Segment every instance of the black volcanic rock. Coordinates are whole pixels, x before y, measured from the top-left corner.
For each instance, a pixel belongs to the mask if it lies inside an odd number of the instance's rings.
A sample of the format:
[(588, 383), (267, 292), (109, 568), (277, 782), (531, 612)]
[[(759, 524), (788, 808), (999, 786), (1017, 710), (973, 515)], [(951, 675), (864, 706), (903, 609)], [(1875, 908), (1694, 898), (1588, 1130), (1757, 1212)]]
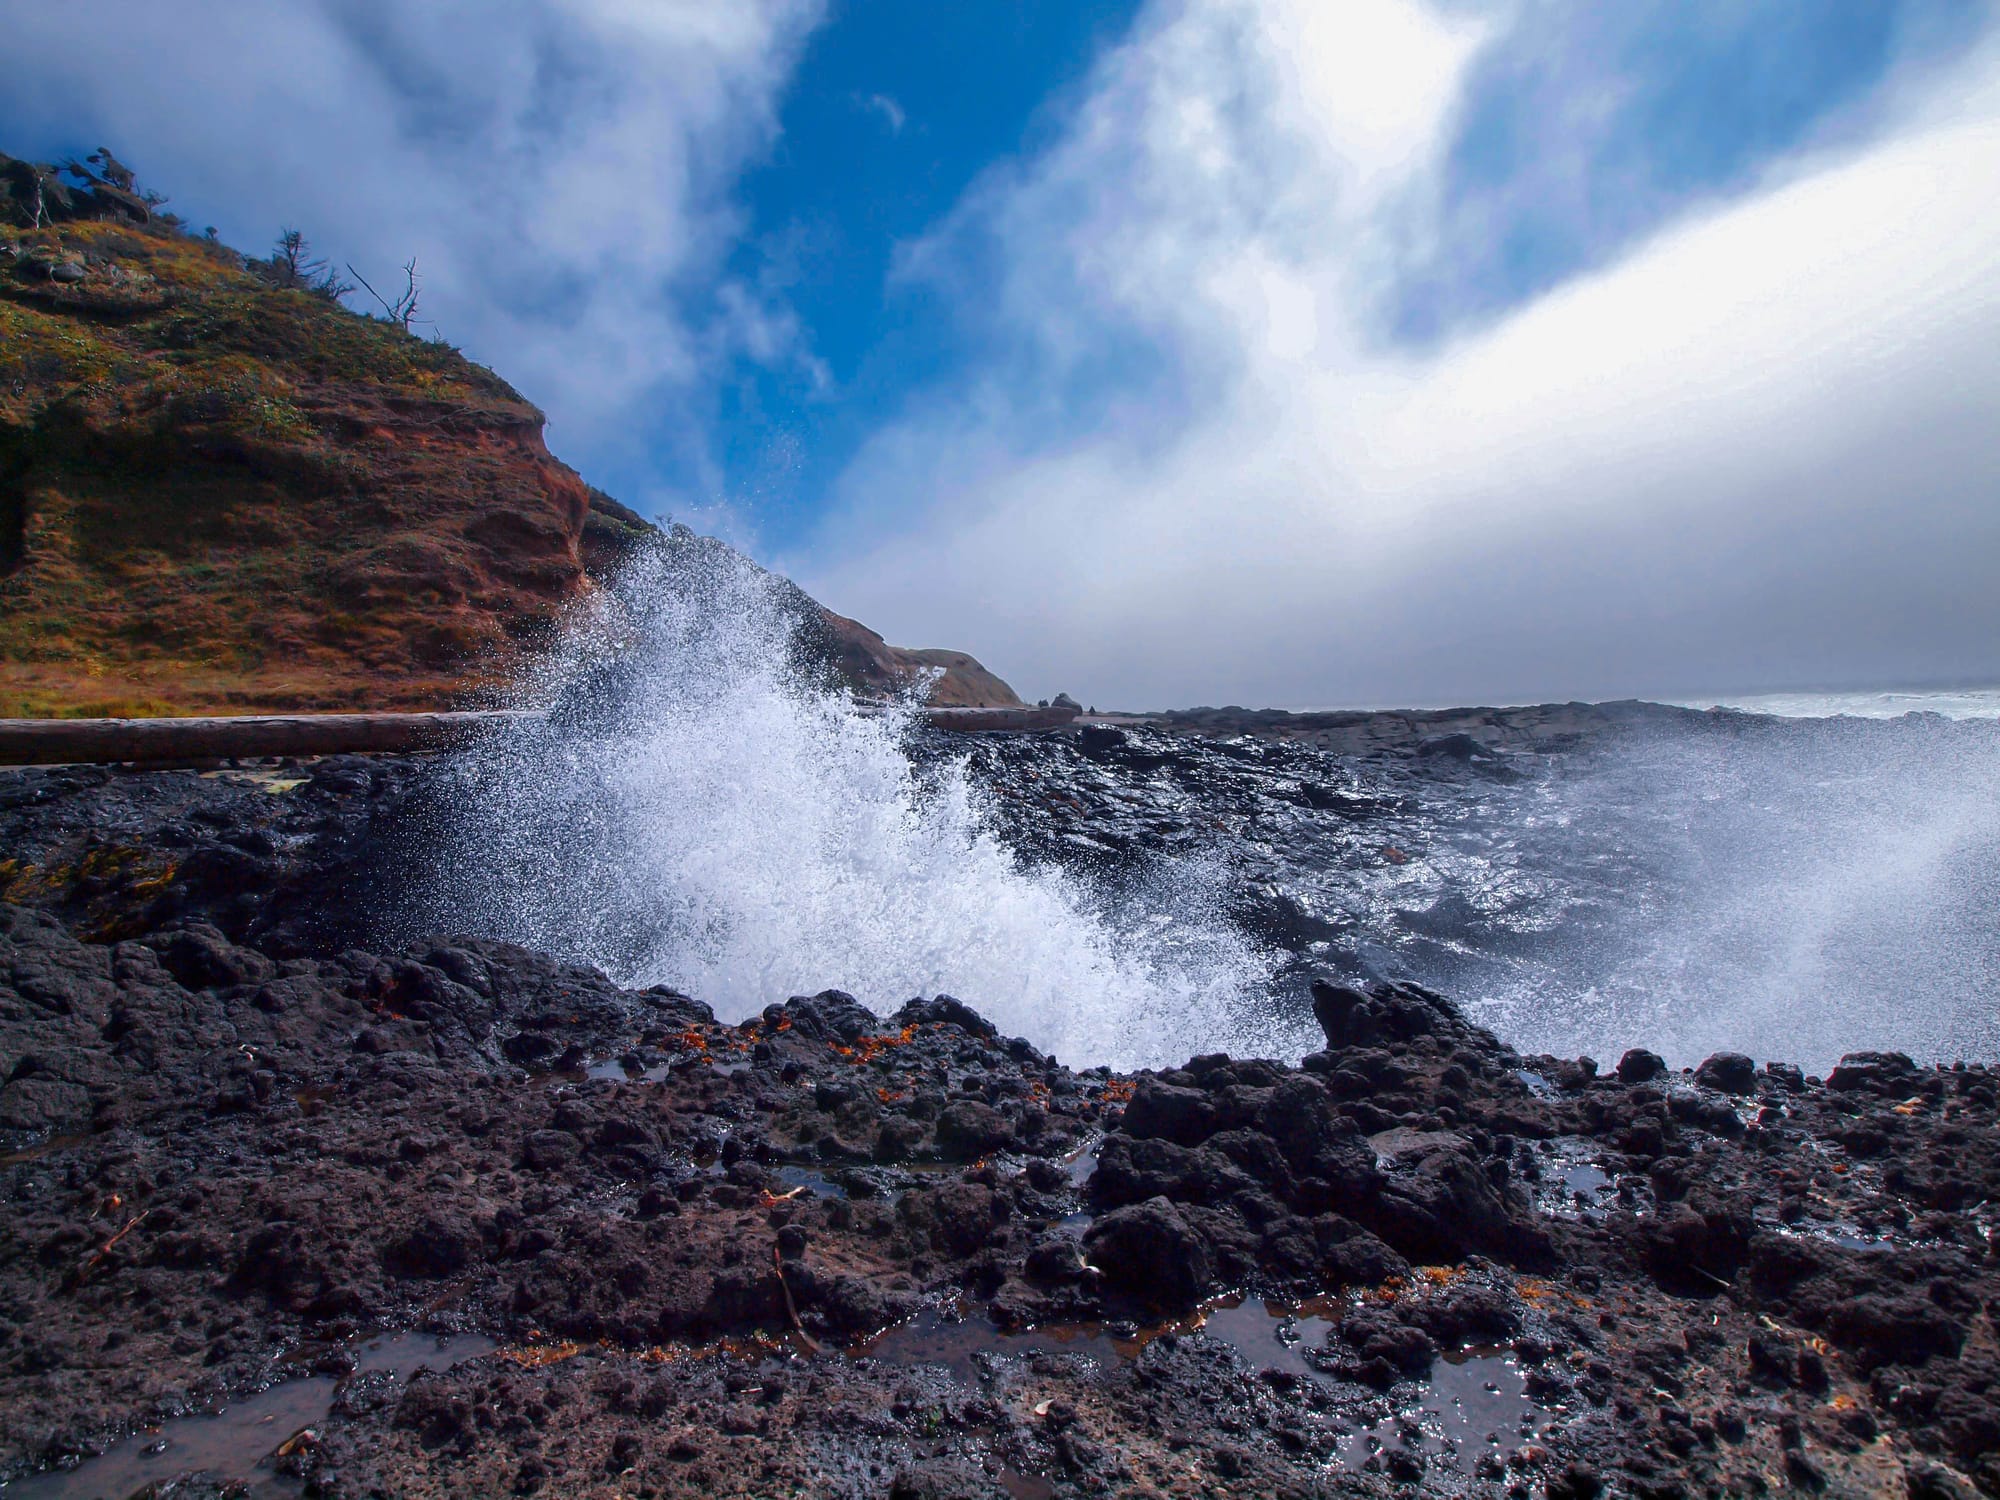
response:
[[(1377, 1493), (1392, 1476), (1347, 1460), (1465, 1379), (1510, 1415), (1396, 1471), (1462, 1493), (1736, 1493), (1810, 1473), (1831, 1492), (2000, 1493), (1989, 1311), (2000, 1299), (1984, 1208), (2000, 1198), (2000, 1089), (1984, 1064), (1932, 1069), (1892, 1054), (1855, 1054), (1823, 1086), (1778, 1063), (1750, 1073), (1751, 1106), (1713, 1091), (1743, 1084), (1744, 1063), (1717, 1058), (1689, 1082), (1652, 1063), (1605, 1076), (1575, 1060), (1521, 1058), (1432, 990), (1319, 976), (1326, 1047), (1303, 1066), (1210, 1053), (1160, 1073), (1073, 1072), (944, 997), (879, 1016), (838, 990), (794, 998), (733, 1026), (671, 990), (627, 991), (591, 970), (470, 933), (360, 942), (327, 908), (388, 884), (379, 846), (425, 781), (419, 762), (346, 760), (286, 769), (0, 776), (0, 827), (26, 864), (80, 876), (22, 887), (48, 906), (0, 908), (0, 1476), (71, 1461), (179, 1410), (246, 1399), (280, 1372), (327, 1372), (286, 1392), (314, 1436), (273, 1462), (322, 1495), (480, 1495), (625, 1482), (660, 1495), (877, 1494), (899, 1473), (1018, 1474), (1056, 1497), (1183, 1488), (1190, 1466), (1247, 1494)], [(253, 860), (251, 888), (150, 861), (214, 848)], [(365, 1369), (376, 1330), (415, 1338), (425, 1374)]]

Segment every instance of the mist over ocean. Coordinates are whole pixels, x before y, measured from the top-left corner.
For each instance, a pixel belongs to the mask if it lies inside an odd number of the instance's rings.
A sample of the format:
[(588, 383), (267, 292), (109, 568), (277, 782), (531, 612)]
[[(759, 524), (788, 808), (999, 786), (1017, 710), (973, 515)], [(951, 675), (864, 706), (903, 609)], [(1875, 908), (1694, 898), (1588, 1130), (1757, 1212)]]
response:
[(907, 714), (873, 715), (786, 665), (788, 625), (761, 574), (719, 558), (696, 578), (645, 563), (625, 580), (625, 612), (582, 620), (527, 702), (558, 709), (465, 759), (454, 847), (441, 861), (453, 903), (521, 941), (596, 963), (625, 984), (678, 984), (739, 1019), (791, 994), (841, 987), (881, 1013), (916, 995), (952, 993), (1048, 1051), (1117, 1065), (1170, 1064), (1202, 1050), (1296, 1058), (1317, 1044), (1305, 996), (1311, 978), (1416, 980), (1448, 994), (1520, 1050), (1615, 1059), (1628, 1046), (1651, 1046), (1680, 1066), (1725, 1049), (1822, 1068), (1864, 1046), (1938, 1061), (2000, 1052), (2000, 693), (1794, 695), (1531, 748), (1343, 757), (1307, 745), (1110, 731), (1111, 749), (1075, 736), (999, 737), (969, 750), (927, 739)]

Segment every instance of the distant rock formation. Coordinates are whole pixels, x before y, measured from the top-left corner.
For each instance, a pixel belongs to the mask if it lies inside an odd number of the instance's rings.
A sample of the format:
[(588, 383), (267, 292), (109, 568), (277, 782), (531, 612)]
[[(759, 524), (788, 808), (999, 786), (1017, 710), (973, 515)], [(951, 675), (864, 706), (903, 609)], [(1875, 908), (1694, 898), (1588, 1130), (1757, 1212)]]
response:
[(1017, 707), (1022, 703), (1011, 687), (971, 656), (959, 651), (934, 648), (916, 649), (893, 647), (866, 626), (821, 608), (825, 626), (833, 644), (835, 662), (842, 674), (864, 691), (885, 694), (897, 693), (925, 673), (938, 674), (926, 701), (940, 706)]

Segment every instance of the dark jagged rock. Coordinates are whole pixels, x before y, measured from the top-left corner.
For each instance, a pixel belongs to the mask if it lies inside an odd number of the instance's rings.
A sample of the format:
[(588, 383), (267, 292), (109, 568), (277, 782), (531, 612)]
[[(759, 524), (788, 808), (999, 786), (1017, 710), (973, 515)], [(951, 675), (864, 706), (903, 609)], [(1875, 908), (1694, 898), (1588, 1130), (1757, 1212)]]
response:
[[(1128, 1079), (1070, 1070), (944, 996), (881, 1017), (839, 990), (792, 998), (734, 1026), (670, 989), (641, 990), (478, 934), (389, 936), (352, 892), (396, 904), (392, 830), (423, 826), (424, 764), (349, 758), (215, 775), (25, 772), (0, 778), (0, 829), (28, 904), (0, 908), (0, 1476), (76, 1459), (141, 1426), (313, 1370), (338, 1391), (279, 1467), (323, 1496), (557, 1493), (613, 1482), (661, 1495), (920, 1492), (918, 1475), (1040, 1493), (1380, 1494), (1404, 1482), (1465, 1494), (1739, 1493), (1773, 1481), (1835, 1493), (2000, 1494), (2000, 1372), (1991, 1317), (2000, 1295), (1987, 1211), (2000, 1197), (2000, 1090), (1989, 1067), (1925, 1068), (1894, 1054), (1854, 1054), (1822, 1086), (1793, 1068), (1721, 1055), (1686, 1077), (1637, 1052), (1607, 1075), (1583, 1059), (1521, 1058), (1429, 989), (1323, 978), (1311, 993), (1327, 1045), (1300, 1065), (1211, 1054)], [(1535, 1424), (1528, 1439), (1510, 1417), (1444, 1448), (1366, 1447), (1497, 1346)], [(501, 1345), (414, 1377), (363, 1368), (368, 1334), (421, 1328)], [(1245, 1335), (1271, 1296), (1303, 1339)]]
[(1734, 1095), (1747, 1095), (1755, 1092), (1756, 1064), (1752, 1058), (1739, 1053), (1718, 1053), (1704, 1060), (1695, 1070), (1695, 1081), (1703, 1086)]
[(1616, 1067), (1615, 1072), (1620, 1081), (1629, 1084), (1644, 1084), (1666, 1072), (1666, 1063), (1655, 1053), (1643, 1048), (1634, 1048), (1624, 1053)]

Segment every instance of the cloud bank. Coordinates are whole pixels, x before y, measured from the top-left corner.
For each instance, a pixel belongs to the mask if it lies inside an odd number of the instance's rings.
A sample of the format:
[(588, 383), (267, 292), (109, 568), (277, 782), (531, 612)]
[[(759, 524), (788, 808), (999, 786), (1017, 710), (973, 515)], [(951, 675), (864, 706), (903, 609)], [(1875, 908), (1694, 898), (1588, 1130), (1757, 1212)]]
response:
[(465, 0), (409, 5), (387, 0), (204, 0), (197, 6), (126, 0), (68, 0), (60, 5), (9, 8), (9, 113), (30, 138), (10, 149), (90, 148), (102, 141), (165, 186), (198, 227), (212, 217), (229, 243), (260, 248), (291, 224), (386, 291), (413, 254), (424, 279), (423, 312), (444, 336), (500, 370), (551, 413), (557, 448), (586, 446), (645, 471), (645, 446), (700, 448), (706, 440), (692, 395), (729, 358), (787, 359), (796, 335), (783, 306), (726, 276), (723, 263), (741, 223), (728, 198), (740, 169), (775, 137), (777, 103), (821, 0), (527, 0), (501, 5)]
[[(1748, 190), (1688, 213), (1609, 264), (1426, 347), (1396, 339), (1392, 326), (1414, 268), (1434, 268), (1455, 225), (1445, 170), (1471, 72), (1519, 16), (1398, 0), (1362, 7), (1297, 0), (1163, 0), (1097, 72), (1061, 141), (1038, 159), (992, 173), (939, 231), (906, 251), (901, 275), (954, 301), (987, 353), (976, 378), (922, 395), (852, 465), (821, 547), (790, 564), (821, 597), (892, 636), (969, 644), (1022, 687), (1132, 706), (1221, 701), (1296, 704), (1499, 701), (2000, 675), (2000, 254), (2000, 58), (1990, 34), (1950, 70), (1902, 79), (1820, 148), (1793, 154)], [(1548, 107), (1585, 109), (1583, 92)]]

